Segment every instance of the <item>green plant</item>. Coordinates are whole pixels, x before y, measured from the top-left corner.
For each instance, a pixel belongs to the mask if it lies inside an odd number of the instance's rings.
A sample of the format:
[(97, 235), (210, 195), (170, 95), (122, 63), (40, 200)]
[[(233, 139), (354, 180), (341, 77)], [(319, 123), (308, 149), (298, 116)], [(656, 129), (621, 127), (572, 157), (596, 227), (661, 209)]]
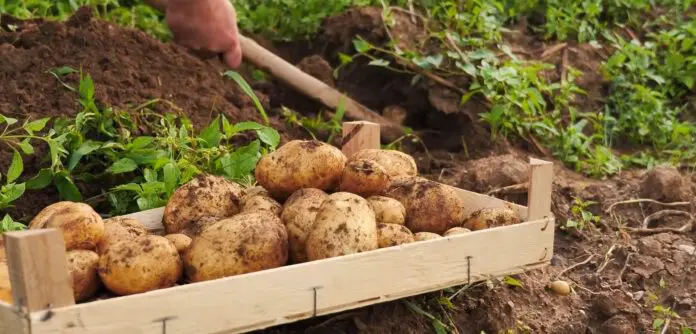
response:
[(586, 209), (590, 206), (599, 203), (592, 201), (585, 201), (580, 198), (575, 197), (573, 201), (573, 205), (571, 208), (571, 213), (572, 217), (568, 219), (564, 227), (565, 229), (569, 229), (573, 228), (577, 229), (582, 230), (589, 224), (595, 224), (600, 221), (601, 217), (595, 215), (591, 212)]

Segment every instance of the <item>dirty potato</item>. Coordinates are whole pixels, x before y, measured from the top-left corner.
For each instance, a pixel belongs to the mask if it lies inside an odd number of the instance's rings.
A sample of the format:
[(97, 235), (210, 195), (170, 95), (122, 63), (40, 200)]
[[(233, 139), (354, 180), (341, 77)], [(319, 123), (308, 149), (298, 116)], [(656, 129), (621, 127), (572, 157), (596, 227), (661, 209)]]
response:
[(94, 295), (101, 286), (101, 282), (98, 273), (98, 269), (100, 257), (96, 252), (88, 250), (78, 250), (67, 251), (67, 257), (68, 271), (72, 279), (72, 285), (75, 301), (80, 302), (84, 301), (94, 296)]
[(441, 235), (429, 232), (419, 232), (414, 234), (414, 239), (416, 242), (421, 241), (436, 239), (443, 237)]
[(366, 199), (354, 194), (345, 192), (337, 192), (328, 196), (317, 213), (314, 224), (308, 236), (305, 248), (309, 261), (322, 259), (378, 249), (379, 248), (376, 218)]
[(250, 197), (246, 197), (243, 205), (242, 212), (246, 212), (251, 211), (258, 210), (271, 212), (276, 215), (280, 216), (283, 208), (281, 204), (274, 199), (268, 196), (258, 194)]
[(476, 211), (464, 222), (463, 226), (473, 231), (497, 227), (511, 225), (520, 223), (520, 216), (513, 210), (506, 207), (499, 208), (484, 208)]
[(192, 241), (192, 239), (188, 236), (184, 234), (178, 233), (180, 234), (170, 234), (165, 236), (166, 239), (173, 243), (177, 250), (180, 255), (183, 255), (189, 247)]
[(241, 197), (243, 193), (243, 187), (238, 184), (223, 177), (207, 174), (201, 174), (176, 190), (169, 199), (164, 211), (163, 222), (166, 234), (180, 233), (203, 216), (212, 216), (222, 218), (230, 217), (241, 211)]
[(395, 246), (403, 244), (415, 242), (414, 235), (408, 228), (403, 225), (395, 224), (378, 224), (379, 244), (379, 248), (383, 248)]
[(363, 149), (350, 156), (348, 162), (359, 160), (372, 160), (382, 167), (383, 167), (387, 175), (392, 179), (417, 175), (417, 166), (415, 160), (410, 155), (396, 150), (380, 149)]
[(242, 213), (220, 221), (207, 228), (198, 236), (194, 237), (189, 248), (183, 256), (186, 275), (191, 282), (199, 282), (274, 268), (285, 265), (288, 258), (288, 241), (287, 232), (279, 217), (269, 212), (263, 211), (242, 212)]
[(248, 199), (258, 195), (266, 196), (270, 196), (267, 190), (264, 188), (260, 186), (253, 186), (255, 187), (251, 187), (244, 190), (244, 194), (241, 199), (241, 202), (242, 206), (245, 204)]
[(342, 173), (339, 189), (340, 191), (353, 193), (363, 197), (367, 197), (380, 194), (386, 187), (389, 183), (389, 177), (386, 173), (385, 169), (375, 162), (371, 160), (359, 159), (347, 163)]
[(117, 295), (129, 295), (171, 287), (180, 279), (183, 271), (182, 261), (175, 245), (164, 237), (156, 235), (145, 235), (134, 239), (121, 241), (110, 246), (101, 257), (99, 263), (99, 275), (104, 285), (108, 290)]
[(264, 156), (259, 161), (255, 170), (255, 175), (258, 183), (267, 190), (273, 198), (282, 202), (294, 192), (303, 188), (315, 188), (327, 191), (337, 187), (347, 159), (339, 149), (329, 144), (314, 140), (293, 140), (280, 147), (275, 151)]
[(413, 233), (428, 232), (442, 234), (450, 228), (461, 224), (464, 218), (463, 202), (452, 189), (442, 184), (420, 177), (405, 177), (400, 179), (393, 181), (385, 191), (384, 196), (396, 199), (406, 208), (406, 225)]
[(376, 218), (378, 224), (395, 224), (404, 225), (406, 217), (406, 208), (398, 200), (382, 196), (372, 196), (367, 199), (375, 214)]
[(314, 188), (304, 188), (293, 193), (285, 202), (281, 216), (281, 220), (287, 229), (289, 242), (289, 255), (291, 260), (295, 263), (307, 262), (307, 256), (305, 248), (307, 237), (315, 221), (316, 214), (324, 201), (328, 196), (327, 192)]
[(81, 249), (90, 250), (94, 250), (104, 235), (105, 229), (104, 222), (97, 212), (87, 204), (68, 201), (63, 201), (49, 205), (39, 212), (29, 224), (29, 229), (36, 229), (55, 228), (61, 231), (65, 242), (66, 250)]
[(463, 234), (471, 232), (469, 229), (461, 227), (453, 227), (445, 232), (443, 236), (449, 236), (454, 235)]
[(105, 230), (104, 235), (98, 243), (96, 248), (98, 254), (103, 254), (106, 249), (111, 245), (119, 241), (130, 239), (149, 234), (148, 232), (143, 224), (139, 221), (135, 219), (126, 217), (115, 217), (104, 220), (104, 224)]
[(220, 217), (210, 216), (203, 216), (192, 222), (184, 229), (181, 233), (186, 235), (192, 238), (200, 234), (204, 230), (208, 227), (219, 221), (225, 219)]

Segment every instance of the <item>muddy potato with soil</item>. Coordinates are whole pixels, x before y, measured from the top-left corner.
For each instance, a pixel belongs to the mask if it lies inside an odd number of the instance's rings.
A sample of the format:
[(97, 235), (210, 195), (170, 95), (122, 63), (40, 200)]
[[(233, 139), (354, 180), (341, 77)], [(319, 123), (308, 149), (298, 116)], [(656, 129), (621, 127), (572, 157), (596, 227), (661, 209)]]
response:
[(316, 215), (324, 201), (328, 197), (327, 193), (319, 189), (313, 188), (305, 188), (297, 191), (290, 196), (285, 202), (281, 216), (282, 221), (287, 228), (289, 244), (289, 258), (295, 263), (307, 262), (307, 256), (305, 248), (307, 237), (313, 226), (315, 221)]
[(339, 149), (329, 144), (315, 140), (292, 140), (279, 148), (275, 151), (264, 156), (260, 159), (256, 167), (255, 174), (258, 183), (267, 190), (272, 197), (282, 202), (294, 192), (303, 188), (315, 188), (328, 191), (337, 187), (347, 159)]
[(353, 193), (363, 197), (367, 197), (380, 194), (386, 188), (389, 183), (390, 179), (384, 168), (374, 161), (363, 159), (358, 159), (347, 163), (342, 173), (339, 189), (340, 191)]
[(395, 224), (378, 224), (379, 248), (384, 248), (415, 242), (414, 235), (408, 228), (403, 225)]
[(374, 250), (379, 248), (379, 240), (376, 219), (374, 213), (365, 199), (355, 194), (344, 192), (337, 192), (328, 196), (318, 211), (313, 225), (306, 242), (306, 251), (309, 261), (317, 260)]
[(382, 195), (397, 200), (406, 208), (406, 225), (413, 233), (424, 232), (429, 232), (441, 235), (449, 229), (461, 224), (464, 218), (463, 202), (451, 188), (439, 183), (420, 177), (405, 177), (392, 182)]
[(184, 234), (180, 233), (178, 234), (170, 234), (165, 236), (165, 238), (169, 240), (175, 246), (177, 250), (180, 255), (183, 255), (190, 246), (192, 239), (188, 236)]
[(288, 237), (286, 229), (279, 217), (270, 212), (262, 211), (241, 212), (242, 213), (220, 221), (207, 228), (199, 235), (193, 238), (190, 246), (183, 257), (186, 276), (192, 282), (206, 281), (279, 267), (285, 265), (288, 259)]
[(274, 214), (280, 216), (281, 212), (282, 214), (283, 206), (279, 202), (272, 198), (265, 195), (257, 194), (250, 197), (246, 197), (243, 203), (242, 212), (247, 212), (256, 210), (272, 212)]
[(395, 224), (404, 225), (406, 220), (406, 209), (398, 200), (383, 196), (372, 196), (367, 199), (375, 215), (378, 224)]
[(148, 234), (148, 232), (144, 225), (139, 221), (135, 219), (127, 217), (115, 217), (104, 220), (105, 234), (98, 243), (96, 248), (98, 254), (103, 254), (109, 246), (123, 240), (130, 240)]
[(163, 219), (163, 224), (167, 234), (180, 233), (202, 217), (207, 216), (225, 218), (233, 216), (241, 211), (241, 200), (244, 190), (242, 186), (221, 176), (206, 174), (201, 174), (177, 189), (169, 199), (165, 208)]
[(68, 271), (72, 279), (72, 285), (75, 301), (80, 302), (87, 300), (95, 295), (97, 291), (101, 286), (101, 282), (98, 271), (100, 256), (96, 252), (88, 250), (78, 250), (68, 251), (66, 255), (67, 259)]
[(82, 249), (87, 250), (94, 250), (99, 242), (103, 238), (105, 231), (104, 222), (97, 212), (87, 204), (68, 201), (63, 201), (49, 205), (42, 210), (33, 218), (28, 227), (30, 229), (42, 229), (55, 228), (61, 231), (65, 242), (66, 250)]
[(364, 149), (355, 153), (349, 158), (348, 162), (359, 160), (369, 160), (373, 161), (383, 168), (390, 179), (394, 179), (411, 176), (416, 176), (418, 172), (416, 163), (413, 157), (400, 151), (385, 149)]
[(461, 227), (453, 227), (445, 232), (443, 235), (444, 237), (448, 236), (461, 234), (465, 234), (471, 232), (469, 229)]
[(476, 211), (464, 222), (463, 227), (468, 229), (474, 231), (497, 227), (512, 225), (520, 223), (520, 217), (515, 211), (509, 208), (504, 207), (502, 208), (484, 208)]
[(201, 233), (208, 227), (223, 219), (225, 219), (213, 216), (203, 216), (192, 222), (180, 233), (192, 238)]
[(108, 290), (117, 295), (131, 295), (173, 286), (182, 276), (183, 268), (181, 259), (175, 245), (163, 236), (153, 235), (147, 235), (128, 240), (122, 241), (110, 246), (100, 259), (99, 264), (99, 275), (104, 285)]
[(414, 239), (416, 242), (421, 241), (431, 240), (435, 239), (442, 238), (442, 236), (438, 234), (429, 232), (419, 232), (414, 234)]

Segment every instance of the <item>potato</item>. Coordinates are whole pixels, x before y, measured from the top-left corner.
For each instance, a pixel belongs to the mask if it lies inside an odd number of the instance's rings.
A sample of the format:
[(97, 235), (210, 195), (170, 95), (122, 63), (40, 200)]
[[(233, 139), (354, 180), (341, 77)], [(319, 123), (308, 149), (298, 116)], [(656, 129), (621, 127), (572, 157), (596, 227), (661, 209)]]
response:
[(406, 217), (406, 208), (398, 200), (382, 196), (372, 196), (367, 199), (375, 214), (376, 218), (378, 224), (395, 224), (404, 225)]
[(403, 225), (395, 224), (378, 224), (379, 248), (383, 248), (395, 246), (403, 244), (415, 242), (414, 236), (412, 232), (407, 228)]
[(243, 206), (249, 198), (259, 195), (266, 196), (270, 196), (267, 190), (264, 188), (260, 186), (254, 186), (256, 187), (251, 187), (244, 190), (244, 194), (242, 197), (241, 202)]
[(5, 250), (4, 246), (4, 242), (2, 238), (0, 238), (0, 301), (10, 304), (12, 304), (13, 300), (10, 281), (9, 270), (7, 263)]
[(448, 236), (452, 235), (463, 234), (471, 232), (469, 229), (461, 227), (453, 227), (445, 232), (443, 236)]
[(441, 235), (429, 232), (419, 232), (414, 234), (414, 239), (416, 242), (421, 241), (436, 239), (443, 237)]
[(191, 223), (180, 233), (187, 235), (191, 238), (201, 234), (200, 233), (208, 227), (219, 221), (225, 219), (220, 217), (210, 216), (204, 216)]
[(242, 212), (246, 212), (250, 211), (259, 210), (272, 212), (274, 214), (279, 216), (282, 212), (282, 205), (272, 198), (267, 196), (261, 195), (255, 195), (250, 197), (247, 197), (243, 204)]
[(145, 235), (134, 239), (121, 241), (110, 246), (101, 257), (99, 263), (99, 275), (104, 285), (108, 290), (117, 295), (129, 295), (171, 287), (182, 277), (183, 269), (182, 261), (174, 244), (164, 237), (156, 235)]
[(75, 301), (80, 302), (84, 301), (94, 296), (97, 291), (101, 286), (101, 282), (98, 273), (98, 269), (100, 257), (96, 252), (88, 250), (78, 250), (67, 251), (67, 259), (68, 271), (72, 279), (72, 285)]
[(173, 243), (177, 250), (180, 255), (183, 255), (190, 246), (192, 239), (188, 236), (184, 234), (170, 234), (165, 236), (166, 239)]
[(328, 196), (327, 192), (314, 188), (305, 188), (297, 191), (288, 198), (285, 203), (281, 214), (281, 218), (287, 229), (289, 241), (289, 257), (295, 263), (307, 262), (307, 256), (305, 248), (307, 237), (315, 221), (316, 214), (324, 201)]
[(180, 233), (190, 225), (203, 216), (211, 216), (225, 218), (233, 216), (241, 211), (241, 197), (244, 191), (242, 186), (223, 177), (206, 174), (201, 174), (176, 190), (169, 199), (164, 211), (163, 222), (166, 234)]
[(104, 235), (98, 243), (96, 248), (98, 254), (103, 254), (110, 245), (123, 240), (131, 239), (148, 234), (148, 232), (143, 224), (136, 219), (125, 217), (115, 217), (104, 220), (104, 224), (105, 230)]
[(242, 213), (220, 221), (207, 228), (198, 236), (194, 237), (190, 246), (183, 258), (186, 275), (191, 282), (199, 282), (274, 268), (285, 265), (288, 258), (288, 241), (287, 232), (279, 217), (267, 211), (251, 211)]
[(389, 183), (389, 177), (386, 173), (385, 169), (375, 162), (371, 160), (359, 159), (347, 163), (342, 173), (339, 188), (340, 191), (353, 193), (363, 197), (367, 197), (380, 194), (385, 189)]
[(373, 161), (383, 167), (387, 175), (392, 179), (417, 175), (417, 166), (413, 157), (405, 153), (396, 150), (380, 149), (364, 149), (355, 153), (349, 158), (348, 162), (364, 159)]
[(294, 192), (303, 188), (315, 188), (327, 191), (337, 187), (347, 159), (339, 149), (329, 144), (314, 140), (293, 140), (280, 147), (275, 151), (264, 156), (259, 161), (255, 170), (255, 175), (258, 183), (267, 190), (273, 198), (282, 202)]
[(464, 222), (463, 226), (473, 231), (496, 227), (516, 224), (520, 223), (520, 217), (511, 208), (485, 208), (476, 211)]
[(97, 243), (103, 238), (105, 231), (104, 222), (97, 212), (87, 204), (68, 201), (62, 201), (50, 205), (46, 207), (37, 214), (29, 224), (29, 229), (36, 229), (55, 228), (61, 231), (65, 242), (66, 250), (82, 249), (89, 250), (95, 250)]
[(376, 218), (366, 199), (354, 194), (345, 192), (337, 192), (328, 196), (317, 212), (314, 224), (307, 238), (305, 249), (309, 261), (310, 261), (379, 249)]
[(406, 225), (413, 233), (428, 232), (442, 234), (450, 228), (461, 224), (464, 219), (463, 203), (454, 190), (442, 184), (420, 177), (405, 177), (400, 179), (393, 181), (385, 191), (384, 196), (396, 199), (406, 208)]

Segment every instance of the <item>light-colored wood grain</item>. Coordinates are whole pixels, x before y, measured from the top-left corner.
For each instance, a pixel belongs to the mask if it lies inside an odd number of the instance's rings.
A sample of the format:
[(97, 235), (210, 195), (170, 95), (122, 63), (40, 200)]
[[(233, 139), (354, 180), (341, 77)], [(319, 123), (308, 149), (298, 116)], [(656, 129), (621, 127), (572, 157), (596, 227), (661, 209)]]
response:
[[(32, 334), (62, 333), (67, 334), (87, 333), (92, 334), (121, 333), (162, 333), (162, 319), (168, 319), (166, 333), (195, 333), (244, 332), (309, 318), (315, 313), (321, 315), (392, 300), (495, 276), (519, 272), (548, 263), (552, 254), (547, 250), (553, 245), (553, 229), (542, 230), (550, 221), (536, 221), (377, 250), (368, 252), (289, 266), (212, 281), (186, 285), (147, 293), (55, 309), (52, 317), (44, 321), (37, 320), (46, 313), (38, 312), (32, 314)], [(316, 309), (314, 303), (316, 287)]]
[(380, 135), (380, 126), (375, 123), (363, 121), (357, 121), (353, 122), (344, 122), (342, 129), (342, 151), (346, 157), (350, 157), (357, 152), (364, 149), (377, 149), (381, 148)]
[(536, 220), (551, 216), (551, 212), (552, 190), (554, 173), (553, 168), (553, 164), (554, 163), (532, 158), (530, 160), (530, 188), (528, 194), (528, 220)]
[(8, 232), (3, 235), (6, 249), (14, 305), (26, 307), (30, 311), (66, 306), (75, 304), (72, 288), (72, 279), (68, 271), (64, 240), (61, 232), (56, 229), (38, 229), (15, 232)]
[(17, 309), (11, 305), (6, 303), (0, 302), (0, 334), (26, 334), (30, 333), (29, 328), (29, 322), (26, 316)]

